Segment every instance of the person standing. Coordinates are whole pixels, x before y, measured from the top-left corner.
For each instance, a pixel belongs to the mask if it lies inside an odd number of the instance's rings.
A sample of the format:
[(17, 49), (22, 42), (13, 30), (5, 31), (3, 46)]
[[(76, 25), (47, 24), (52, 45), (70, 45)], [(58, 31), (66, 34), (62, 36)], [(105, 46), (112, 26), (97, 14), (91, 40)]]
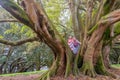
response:
[(80, 46), (81, 43), (74, 37), (70, 36), (69, 35), (68, 44), (69, 46), (73, 53), (73, 54), (77, 54), (79, 50)]

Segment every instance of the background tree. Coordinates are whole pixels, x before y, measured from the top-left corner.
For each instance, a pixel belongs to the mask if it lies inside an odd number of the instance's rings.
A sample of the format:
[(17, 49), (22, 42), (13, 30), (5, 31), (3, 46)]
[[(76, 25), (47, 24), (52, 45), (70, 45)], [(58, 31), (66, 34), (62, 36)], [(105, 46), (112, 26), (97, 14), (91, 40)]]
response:
[[(0, 74), (9, 73), (22, 72), (38, 70), (42, 69), (45, 65), (46, 66), (49, 68), (51, 65), (52, 60), (53, 58), (50, 50), (46, 45), (42, 43), (42, 44), (39, 42), (32, 42), (34, 43), (30, 43), (24, 44), (20, 46), (12, 46), (8, 45), (0, 44), (1, 45), (0, 50), (0, 61), (1, 59), (0, 66)], [(13, 40), (18, 40), (23, 39), (27, 37), (34, 37), (34, 34), (30, 34), (33, 33), (31, 29), (26, 26), (22, 24), (19, 24), (17, 20), (15, 19), (7, 12), (1, 7), (0, 10), (2, 12), (0, 16), (0, 30), (1, 30), (0, 32), (1, 36), (0, 34), (0, 39), (5, 39), (9, 41), (11, 40), (15, 41)]]

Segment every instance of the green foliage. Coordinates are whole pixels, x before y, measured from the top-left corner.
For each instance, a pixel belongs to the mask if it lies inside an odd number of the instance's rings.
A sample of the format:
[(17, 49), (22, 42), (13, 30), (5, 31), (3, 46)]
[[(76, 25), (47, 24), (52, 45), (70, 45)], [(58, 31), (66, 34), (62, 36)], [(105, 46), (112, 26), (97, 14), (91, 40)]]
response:
[(111, 4), (108, 3), (112, 2), (110, 0), (106, 0), (106, 3), (104, 5), (104, 13), (105, 15), (109, 13), (111, 9)]
[(120, 64), (120, 55), (119, 51), (120, 53), (120, 48), (119, 44), (115, 44), (111, 50), (111, 52), (109, 56), (110, 60), (111, 63), (114, 64)]
[(105, 32), (104, 33), (104, 40), (109, 40), (110, 38), (110, 32), (111, 34), (110, 28), (107, 28)]
[[(51, 48), (47, 48), (49, 47), (45, 45), (45, 44), (37, 42), (33, 42), (35, 43), (31, 43), (25, 44), (28, 46), (26, 50), (27, 50), (26, 56), (27, 55), (28, 55), (29, 61), (33, 61), (34, 62), (42, 67), (42, 66), (46, 66), (50, 67), (52, 63), (53, 59), (53, 55), (50, 53), (52, 53), (50, 49)], [(34, 44), (34, 45), (33, 46), (33, 44)], [(30, 57), (31, 57), (31, 58), (30, 59)]]
[(28, 26), (25, 25), (24, 24), (20, 30), (20, 33), (23, 34), (28, 37), (34, 37), (35, 35), (33, 32)]
[(10, 35), (8, 34), (16, 35), (20, 35), (18, 36), (24, 35), (21, 37), (25, 38), (23, 37), (31, 37), (35, 36), (35, 35), (31, 29), (25, 25), (20, 24), (16, 23), (11, 23), (10, 26), (10, 28), (5, 31), (4, 34)]
[(6, 61), (7, 57), (5, 56), (0, 56), (0, 64), (1, 64)]
[(19, 34), (20, 27), (16, 24), (14, 23), (9, 24), (12, 26), (10, 26), (11, 28), (6, 30), (4, 33), (5, 34), (11, 34), (9, 33), (15, 34)]
[(66, 34), (71, 34), (69, 33), (73, 30), (71, 26), (72, 24), (70, 17), (70, 14), (68, 9), (64, 9), (68, 6), (66, 6), (66, 2), (63, 0), (51, 0), (47, 1), (49, 0), (44, 0), (43, 2), (45, 10), (48, 16), (54, 25), (55, 27), (61, 35), (65, 37)]
[(115, 26), (114, 29), (114, 33), (116, 34), (120, 33), (120, 22), (118, 22), (113, 26)]
[(2, 37), (4, 36), (0, 35), (0, 39), (4, 38)]
[(45, 9), (50, 19), (54, 22), (59, 21), (59, 19), (61, 12), (62, 11), (64, 6), (60, 3), (62, 3), (65, 1), (63, 0), (58, 1), (60, 0), (48, 0), (50, 1), (44, 0), (44, 3)]
[[(50, 52), (51, 52), (49, 48), (44, 44), (45, 45), (42, 45), (38, 42), (34, 42), (32, 43), (28, 43), (21, 46), (19, 46), (13, 47), (12, 51), (13, 51), (11, 55), (10, 54), (9, 58), (5, 56), (4, 55), (4, 51), (2, 47), (2, 46), (6, 46), (5, 45), (1, 45), (0, 50), (1, 50), (0, 55), (0, 65), (4, 63), (6, 60), (6, 64), (3, 67), (5, 71), (3, 71), (3, 73), (7, 73), (9, 68), (8, 66), (11, 64), (13, 65), (11, 66), (15, 66), (13, 70), (12, 72), (18, 72), (20, 68), (25, 68), (31, 65), (33, 65), (26, 71), (34, 71), (32, 70), (36, 69), (38, 63), (39, 61), (40, 68), (46, 66), (50, 67), (52, 63), (53, 57)], [(18, 40), (24, 39), (30, 37), (34, 37), (35, 35), (33, 31), (27, 26), (19, 23), (2, 23), (0, 29), (1, 30), (0, 33), (0, 38), (2, 38), (13, 41)], [(21, 67), (19, 67), (16, 71), (14, 70), (17, 66), (14, 64), (18, 64), (18, 62), (20, 66), (21, 65)], [(18, 60), (17, 63), (13, 64), (12, 63), (16, 61), (16, 60), (21, 57), (22, 58), (19, 62)], [(7, 14), (5, 11), (4, 15)], [(21, 61), (23, 63), (20, 63)]]

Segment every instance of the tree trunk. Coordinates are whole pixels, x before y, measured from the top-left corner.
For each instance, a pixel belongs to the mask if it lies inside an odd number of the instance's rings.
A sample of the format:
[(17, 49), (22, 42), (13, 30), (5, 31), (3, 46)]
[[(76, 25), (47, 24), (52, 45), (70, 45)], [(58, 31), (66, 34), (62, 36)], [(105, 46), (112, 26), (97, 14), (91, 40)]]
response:
[(102, 37), (106, 26), (105, 27), (102, 23), (102, 25), (100, 24), (98, 28), (93, 32), (88, 42), (85, 54), (84, 56), (82, 69), (83, 73), (94, 77), (95, 75), (95, 74), (93, 63), (93, 55), (95, 54), (96, 48), (100, 45), (98, 45), (101, 40)]
[(109, 59), (110, 50), (110, 46), (108, 45), (103, 48), (104, 50), (103, 51), (103, 55), (102, 53), (104, 62), (106, 68), (110, 68)]
[(80, 32), (81, 28), (80, 30), (81, 26), (79, 16), (79, 5), (80, 1), (78, 0), (74, 1), (76, 0), (69, 0), (69, 5), (71, 13), (73, 25), (73, 28), (75, 36), (79, 41), (80, 39)]

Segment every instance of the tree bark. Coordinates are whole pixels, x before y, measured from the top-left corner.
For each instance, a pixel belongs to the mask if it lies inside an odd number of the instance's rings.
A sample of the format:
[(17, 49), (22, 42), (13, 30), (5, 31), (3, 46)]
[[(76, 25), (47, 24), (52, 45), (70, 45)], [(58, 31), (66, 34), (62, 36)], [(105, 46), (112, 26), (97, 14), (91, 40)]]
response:
[(79, 5), (80, 1), (78, 0), (74, 1), (76, 0), (69, 0), (69, 5), (71, 13), (73, 25), (73, 28), (75, 36), (79, 41), (80, 39), (80, 30), (81, 26), (79, 16)]
[(109, 59), (110, 50), (110, 46), (108, 45), (103, 48), (104, 49), (103, 52), (103, 56), (104, 64), (106, 68), (110, 68)]

